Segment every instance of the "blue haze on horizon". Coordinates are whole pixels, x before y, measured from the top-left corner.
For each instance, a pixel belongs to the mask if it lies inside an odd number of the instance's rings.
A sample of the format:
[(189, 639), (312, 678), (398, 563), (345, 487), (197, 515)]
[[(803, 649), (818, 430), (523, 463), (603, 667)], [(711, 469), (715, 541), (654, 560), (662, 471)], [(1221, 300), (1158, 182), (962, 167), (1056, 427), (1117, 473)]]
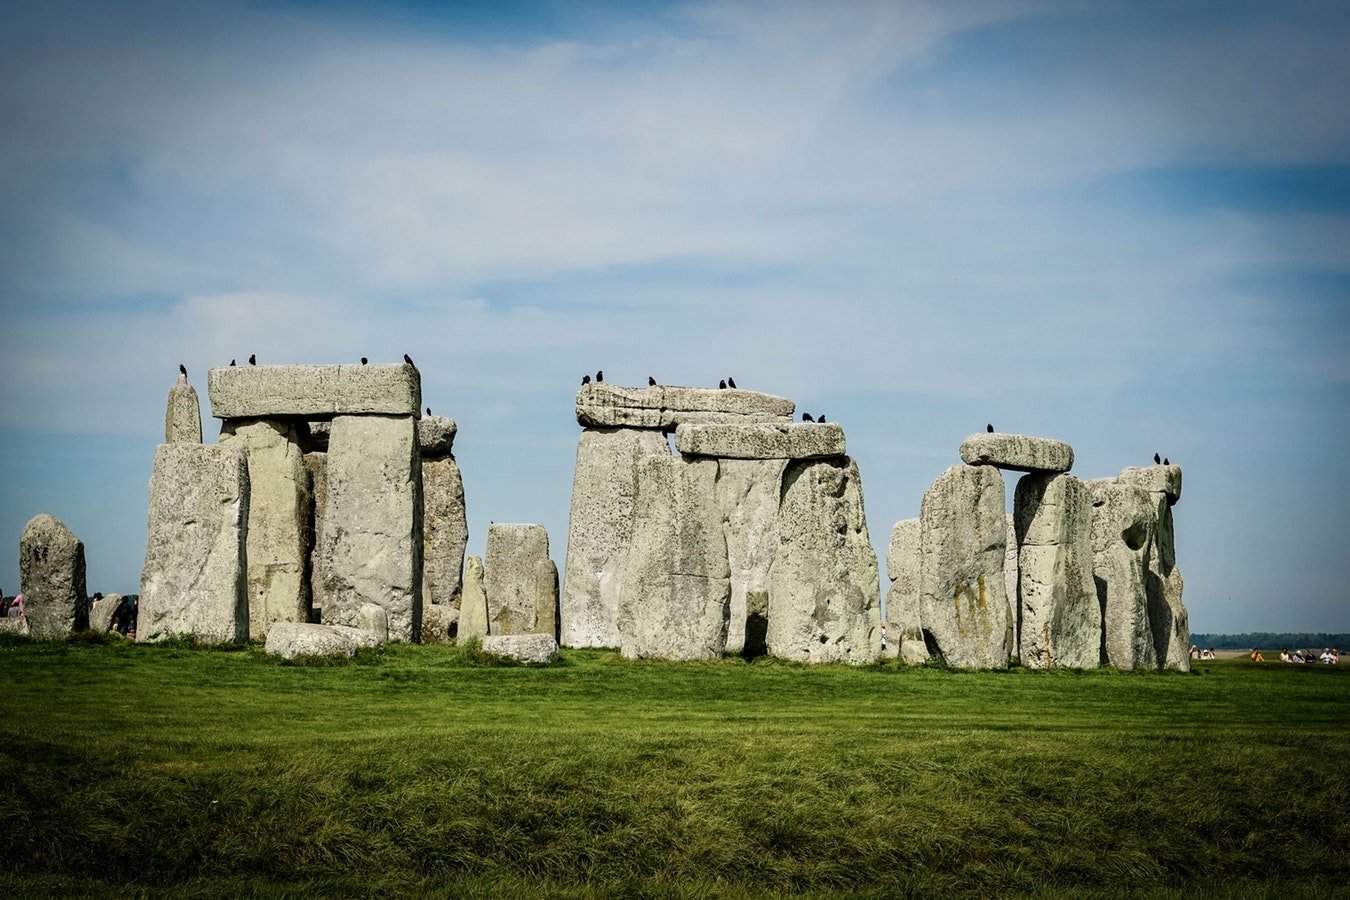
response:
[(582, 374), (604, 368), (608, 382), (714, 385), (725, 375), (842, 423), (862, 473), (870, 532), (882, 565), (892, 523), (917, 515), (923, 491), (956, 457), (961, 439), (984, 428), (1064, 439), (1076, 448), (1075, 475), (1095, 479), (1165, 454), (1186, 471), (1176, 536), (1193, 631), (1350, 631), (1343, 570), (1350, 484), (1333, 455), (1350, 442), (1350, 9), (1341, 4), (984, 2), (579, 4), (567, 2), (433, 4), (188, 2), (76, 3), (10, 3), (0, 41), (0, 589), (17, 590), (19, 531), (35, 513), (53, 513), (86, 542), (89, 591), (137, 591), (146, 533), (146, 488), (167, 394), (183, 361), (205, 405), (205, 369), (256, 353), (264, 364), (417, 360), (427, 406), (458, 421), (473, 554), (482, 554), (489, 520), (544, 523), (562, 566), (577, 432), (572, 400)]

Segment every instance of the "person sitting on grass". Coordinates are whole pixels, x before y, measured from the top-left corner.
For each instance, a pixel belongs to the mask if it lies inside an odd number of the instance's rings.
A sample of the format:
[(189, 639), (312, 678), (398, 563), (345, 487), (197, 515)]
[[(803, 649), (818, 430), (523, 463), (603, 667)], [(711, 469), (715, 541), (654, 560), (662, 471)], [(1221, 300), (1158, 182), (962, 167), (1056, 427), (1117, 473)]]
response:
[(1259, 649), (1253, 648), (1249, 657), (1252, 662), (1264, 662), (1264, 658)]
[(1317, 661), (1317, 657), (1311, 649), (1308, 649), (1304, 657), (1304, 663), (1314, 663)]
[(12, 618), (18, 618), (24, 616), (24, 595), (21, 593), (12, 599), (11, 604), (6, 612), (7, 617)]
[(127, 597), (123, 597), (114, 611), (110, 623), (110, 630), (116, 630), (119, 634), (126, 636), (131, 628), (132, 620), (132, 609), (131, 602)]
[(1286, 647), (1281, 649), (1280, 656), (1280, 661), (1286, 663), (1290, 662), (1290, 655)]

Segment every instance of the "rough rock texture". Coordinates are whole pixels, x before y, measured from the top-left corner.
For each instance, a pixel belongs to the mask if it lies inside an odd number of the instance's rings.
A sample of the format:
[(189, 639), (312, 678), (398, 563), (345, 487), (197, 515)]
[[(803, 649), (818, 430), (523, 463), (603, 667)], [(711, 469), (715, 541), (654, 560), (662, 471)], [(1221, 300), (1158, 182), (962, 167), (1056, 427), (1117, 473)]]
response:
[(536, 524), (492, 523), (489, 527), (484, 564), (485, 584), (488, 605), (490, 634), (538, 634), (536, 600), (536, 564), (549, 558), (548, 536), (545, 527)]
[(1161, 492), (1150, 492), (1156, 511), (1153, 546), (1149, 559), (1150, 568), (1147, 582), (1149, 601), (1149, 618), (1154, 637), (1155, 651), (1160, 667), (1190, 671), (1188, 612), (1182, 601), (1183, 581), (1180, 571), (1176, 564), (1172, 502), (1168, 494)]
[(684, 455), (750, 460), (780, 460), (843, 457), (846, 451), (844, 430), (836, 423), (818, 424), (784, 422), (737, 424), (681, 424), (675, 429), (675, 448)]
[[(315, 553), (327, 503), (327, 450), (306, 452), (303, 457), (303, 463), (309, 477), (308, 486), (311, 499), (306, 540), (309, 550), (307, 569), (311, 579), (310, 614), (308, 621), (321, 621), (326, 598), (322, 586), (314, 576), (316, 570)], [(328, 444), (325, 438), (324, 447)]]
[(558, 632), (559, 576), (556, 564), (550, 559), (536, 561), (535, 570), (535, 611), (536, 633), (549, 634), (556, 640)]
[(199, 401), (197, 393), (187, 381), (186, 376), (180, 375), (177, 382), (169, 393), (166, 408), (165, 443), (184, 442), (201, 444), (202, 440), (202, 427)]
[(785, 468), (779, 518), (780, 543), (771, 567), (766, 643), (769, 653), (775, 657), (816, 663), (843, 662), (858, 664), (875, 661), (880, 655), (880, 599), (877, 560), (867, 532), (860, 476), (855, 462), (849, 460), (795, 461)]
[(463, 563), (469, 535), (463, 482), (460, 469), (452, 456), (422, 459), (422, 470), (424, 513), (423, 588), (424, 606), (435, 604), (453, 606), (458, 604), (462, 582)]
[(171, 443), (157, 447), (149, 489), (148, 542), (141, 580), (137, 625), (137, 641), (156, 641), (188, 634), (207, 642), (247, 641), (249, 637), (249, 607), (247, 591), (246, 535), (250, 513), (250, 484), (245, 450), (235, 446)]
[(974, 434), (965, 439), (960, 446), (960, 455), (963, 461), (970, 465), (988, 465), (1003, 469), (1026, 472), (1067, 472), (1072, 468), (1074, 453), (1070, 445), (1062, 441), (1020, 435), (996, 433)]
[(316, 544), (314, 580), (324, 598), (323, 621), (329, 624), (359, 625), (359, 610), (364, 603), (373, 603), (387, 610), (390, 636), (415, 643), (420, 638), (422, 553), (423, 546), (420, 460), (413, 418), (389, 416), (340, 416), (334, 419), (327, 458), (327, 502)]
[(39, 640), (58, 640), (88, 627), (88, 611), (84, 546), (61, 521), (45, 513), (36, 516), (27, 523), (20, 535), (20, 578), (24, 600), (25, 617), (32, 637)]
[(359, 648), (378, 646), (382, 641), (374, 634), (356, 627), (303, 623), (276, 623), (269, 631), (265, 645), (265, 652), (290, 659), (299, 656), (353, 656)]
[(457, 425), (453, 419), (437, 416), (425, 416), (417, 422), (417, 429), (420, 452), (424, 459), (445, 457), (451, 455), (457, 431)]
[(1034, 473), (1023, 476), (1016, 486), (1014, 503), (1019, 573), (1019, 654), (1021, 665), (1031, 668), (1096, 668), (1100, 663), (1102, 618), (1093, 578), (1090, 491), (1082, 481), (1068, 474)]
[(643, 460), (639, 469), (634, 531), (624, 584), (619, 618), (620, 648), (625, 657), (685, 660), (720, 658), (725, 651), (730, 591), (727, 547), (715, 494), (717, 461), (655, 455)]
[(560, 608), (561, 644), (572, 647), (619, 647), (618, 612), (632, 535), (639, 462), (649, 456), (671, 456), (666, 436), (656, 431), (632, 429), (587, 428), (579, 438), (571, 504), (568, 539)]
[(924, 663), (930, 657), (922, 631), (920, 607), (920, 519), (914, 518), (897, 522), (893, 527), (887, 555), (887, 573), (892, 583), (887, 594), (886, 607), (888, 639), (887, 656), (900, 656), (904, 663), (911, 665)]
[(416, 369), (404, 364), (351, 365), (288, 365), (220, 367), (208, 369), (208, 392), (214, 416), (221, 419), (287, 417), (314, 417), (365, 414), (418, 417), (421, 413), (421, 391), (420, 376)]
[(223, 424), (219, 445), (240, 447), (247, 455), (250, 482), (247, 536), (248, 589), (250, 638), (263, 639), (273, 622), (307, 622), (311, 603), (309, 571), (313, 503), (310, 492), (310, 476), (306, 469), (296, 423), (280, 420), (233, 420)]
[(555, 662), (559, 657), (557, 642), (551, 634), (520, 634), (518, 635), (490, 635), (482, 638), (481, 645), (484, 652), (528, 663), (543, 664)]
[(389, 633), (387, 612), (380, 606), (368, 603), (361, 606), (358, 615), (359, 626), (362, 630), (372, 634), (382, 643), (388, 640)]
[(1004, 573), (1005, 592), (1008, 600), (1010, 620), (1014, 630), (1012, 647), (1019, 647), (1019, 637), (1017, 630), (1019, 619), (1019, 581), (1020, 573), (1018, 561), (1018, 544), (1014, 516), (1006, 513)]
[(954, 466), (941, 475), (923, 496), (920, 518), (920, 615), (928, 649), (953, 667), (1006, 668), (1013, 648), (1013, 627), (1005, 594), (1003, 564), (1006, 548), (1006, 494), (1000, 470), (991, 466)]
[(483, 563), (481, 557), (471, 556), (466, 559), (462, 596), (457, 633), (457, 643), (462, 644), (473, 638), (482, 638), (488, 634), (488, 609), (484, 581)]
[(21, 617), (8, 617), (0, 618), (0, 633), (12, 634), (27, 637), (31, 637), (31, 632), (26, 615)]
[(791, 419), (796, 405), (788, 399), (746, 390), (715, 390), (670, 386), (635, 388), (599, 383), (582, 386), (576, 397), (577, 422), (584, 427), (618, 427), (672, 429), (685, 422), (770, 421)]
[(1103, 620), (1102, 662), (1123, 669), (1157, 667), (1157, 659), (1152, 630), (1148, 617), (1149, 602), (1147, 585), (1157, 510), (1148, 492), (1139, 486), (1119, 482), (1115, 479), (1099, 479), (1087, 482), (1092, 495), (1092, 532), (1094, 581)]
[[(1175, 505), (1180, 499), (1182, 487), (1182, 471), (1180, 466), (1172, 465), (1155, 465), (1147, 467), (1130, 467), (1122, 470), (1116, 480), (1125, 483), (1137, 485), (1149, 493), (1166, 495), (1169, 505)], [(1189, 643), (1187, 649), (1189, 655)]]
[(114, 593), (107, 595), (91, 604), (88, 615), (89, 619), (88, 624), (89, 629), (93, 631), (106, 632), (111, 629), (113, 622), (113, 616), (122, 599), (122, 595)]
[(778, 519), (782, 477), (787, 461), (782, 459), (762, 460), (720, 459), (718, 463), (715, 497), (721, 515), (727, 550), (730, 584), (729, 616), (725, 652), (741, 652), (751, 657), (766, 654), (767, 612), (771, 566), (779, 544)]
[(426, 644), (447, 643), (455, 636), (460, 609), (447, 605), (424, 603), (422, 613), (421, 643)]

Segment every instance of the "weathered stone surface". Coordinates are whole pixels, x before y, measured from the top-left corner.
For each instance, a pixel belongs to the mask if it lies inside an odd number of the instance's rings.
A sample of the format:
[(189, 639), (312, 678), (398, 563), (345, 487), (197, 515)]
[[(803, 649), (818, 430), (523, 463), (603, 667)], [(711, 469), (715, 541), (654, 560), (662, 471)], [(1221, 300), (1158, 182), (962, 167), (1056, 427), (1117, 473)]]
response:
[(1010, 622), (1013, 628), (1013, 647), (1017, 648), (1019, 644), (1018, 628), (1020, 619), (1019, 606), (1019, 585), (1020, 571), (1018, 561), (1018, 544), (1014, 516), (1006, 513), (1004, 572), (1004, 585), (1009, 607)]
[(559, 576), (556, 564), (550, 558), (536, 561), (535, 570), (535, 591), (536, 633), (550, 634), (556, 640), (558, 632)]
[(991, 466), (953, 466), (940, 476), (923, 496), (920, 519), (920, 545), (921, 561), (920, 616), (929, 651), (940, 656), (948, 666), (971, 668), (1002, 668), (1008, 665), (1013, 646), (1013, 627), (1005, 593), (1003, 564), (1006, 548), (1006, 494), (1000, 470)]
[(771, 656), (815, 663), (840, 662), (859, 664), (875, 661), (880, 655), (880, 603), (878, 565), (866, 526), (860, 476), (855, 462), (850, 460), (794, 461), (785, 468), (779, 518), (780, 543), (771, 568), (766, 644)]
[(893, 527), (887, 555), (887, 569), (891, 584), (886, 601), (888, 639), (887, 656), (892, 657), (898, 656), (908, 665), (922, 664), (930, 657), (922, 632), (920, 604), (920, 519), (914, 518), (897, 522)]
[(481, 645), (484, 652), (517, 660), (525, 663), (544, 664), (555, 662), (559, 657), (557, 642), (551, 634), (519, 634), (517, 635), (491, 635), (482, 638)]
[(1096, 668), (1100, 663), (1102, 618), (1094, 584), (1091, 533), (1091, 496), (1086, 484), (1069, 474), (1034, 473), (1023, 476), (1016, 486), (1014, 503), (1019, 573), (1019, 655), (1022, 666), (1033, 668)]
[(421, 643), (426, 644), (447, 643), (454, 636), (459, 614), (459, 609), (446, 605), (424, 603), (423, 608), (421, 635)]
[(672, 455), (665, 435), (655, 431), (633, 429), (587, 428), (580, 436), (571, 502), (568, 541), (560, 608), (561, 644), (573, 647), (619, 647), (618, 614), (632, 536), (638, 469), (642, 458)]
[(541, 524), (493, 523), (489, 527), (484, 564), (485, 584), (488, 605), (490, 634), (539, 634), (537, 623), (535, 566), (538, 562), (549, 559), (548, 533)]
[[(1172, 465), (1155, 465), (1146, 467), (1130, 467), (1122, 470), (1117, 480), (1125, 483), (1137, 485), (1150, 493), (1164, 494), (1171, 506), (1180, 500), (1182, 485), (1182, 471), (1180, 466)], [(1189, 642), (1187, 649), (1189, 655)]]
[(1161, 667), (1190, 671), (1188, 612), (1182, 601), (1183, 579), (1176, 562), (1172, 501), (1165, 492), (1150, 492), (1156, 511), (1153, 546), (1149, 559), (1149, 574), (1147, 582), (1149, 598), (1149, 618), (1153, 631), (1156, 656)]
[[(315, 555), (327, 503), (327, 451), (314, 451), (304, 453), (303, 463), (309, 478), (308, 487), (311, 500), (306, 540), (308, 549), (307, 570), (311, 579), (310, 613), (308, 621), (321, 621), (326, 598), (322, 584), (314, 575), (317, 571)], [(328, 444), (325, 438), (324, 447)]]
[(113, 615), (121, 601), (122, 595), (116, 593), (107, 595), (91, 604), (89, 611), (89, 618), (88, 626), (91, 631), (106, 632), (111, 629), (113, 622)]
[(88, 612), (84, 545), (64, 524), (45, 512), (34, 517), (25, 526), (20, 535), (20, 577), (24, 599), (24, 609), (31, 637), (40, 640), (58, 640), (88, 627)]
[(208, 643), (241, 642), (249, 639), (249, 608), (247, 590), (246, 534), (250, 512), (250, 485), (245, 450), (235, 446), (171, 443), (157, 447), (149, 489), (148, 542), (141, 580), (137, 626), (137, 641), (156, 641), (188, 634)]
[(1026, 472), (1068, 472), (1072, 467), (1074, 456), (1072, 447), (1063, 441), (1003, 433), (983, 433), (972, 435), (965, 439), (960, 446), (960, 455), (963, 461), (972, 466), (988, 465), (1003, 469)]
[(739, 390), (715, 390), (670, 386), (635, 388), (600, 383), (583, 386), (576, 396), (576, 420), (584, 427), (615, 427), (671, 429), (682, 423), (791, 420), (795, 407), (791, 400), (753, 391)]
[(756, 460), (719, 459), (715, 493), (723, 524), (729, 569), (730, 594), (726, 652), (758, 656), (766, 654), (767, 616), (771, 566), (779, 544), (778, 517), (783, 472), (787, 464), (785, 459)]
[(416, 642), (420, 637), (423, 533), (420, 461), (413, 418), (392, 416), (339, 416), (334, 418), (327, 457), (327, 501), (316, 544), (314, 581), (323, 597), (323, 619), (326, 624), (358, 625), (361, 605), (372, 602), (387, 611), (390, 637)]
[(419, 446), (424, 459), (448, 457), (452, 452), (454, 439), (457, 433), (457, 426), (454, 420), (438, 416), (425, 416), (417, 422)]
[(307, 622), (311, 600), (308, 568), (312, 538), (310, 479), (295, 422), (280, 420), (231, 420), (223, 424), (219, 445), (242, 448), (248, 460), (250, 488), (247, 527), (247, 552), (250, 638), (263, 639), (273, 622)]
[(26, 615), (25, 616), (5, 617), (0, 619), (0, 633), (4, 633), (27, 637), (31, 637), (31, 632)]
[(180, 375), (178, 381), (170, 391), (166, 408), (165, 443), (184, 442), (201, 444), (202, 440), (202, 427), (199, 401), (197, 393), (187, 381), (186, 376)]
[(427, 605), (458, 605), (461, 587), (464, 557), (469, 537), (464, 489), (460, 469), (452, 456), (422, 460), (424, 516), (423, 590), (424, 612)]
[(620, 648), (625, 657), (688, 660), (720, 658), (725, 651), (730, 591), (726, 541), (715, 496), (717, 460), (654, 456), (643, 460), (640, 466), (632, 548), (628, 558), (619, 618)]
[(351, 626), (282, 622), (275, 623), (268, 633), (265, 645), (265, 652), (289, 659), (299, 656), (339, 656), (352, 657), (359, 648), (377, 646), (382, 642), (374, 633)]
[(421, 413), (421, 392), (420, 375), (414, 367), (403, 364), (352, 365), (284, 365), (220, 367), (208, 369), (208, 390), (213, 416), (223, 419), (243, 418), (304, 417), (368, 414), (418, 417)]
[(362, 605), (358, 613), (359, 626), (362, 630), (372, 634), (382, 643), (388, 640), (389, 631), (388, 624), (388, 615), (384, 608), (375, 604), (368, 603)]
[(675, 433), (676, 450), (685, 455), (749, 460), (806, 459), (841, 457), (845, 455), (846, 445), (843, 429), (837, 423), (819, 424), (784, 422), (736, 424), (679, 424)]
[(484, 586), (484, 575), (482, 558), (469, 556), (466, 561), (457, 633), (457, 641), (460, 645), (473, 638), (481, 638), (487, 635), (489, 626), (487, 598)]
[(1147, 585), (1156, 514), (1154, 502), (1143, 488), (1111, 479), (1098, 479), (1086, 482), (1092, 494), (1092, 530), (1094, 582), (1103, 619), (1103, 655), (1105, 663), (1123, 669), (1157, 667), (1157, 658), (1148, 612), (1149, 606)]

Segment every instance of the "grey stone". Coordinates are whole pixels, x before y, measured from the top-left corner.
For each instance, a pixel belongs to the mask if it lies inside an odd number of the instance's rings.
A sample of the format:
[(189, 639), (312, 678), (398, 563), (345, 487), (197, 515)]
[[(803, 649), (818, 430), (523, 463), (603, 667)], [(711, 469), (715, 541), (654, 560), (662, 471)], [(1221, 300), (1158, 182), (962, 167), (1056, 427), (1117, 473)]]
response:
[(426, 644), (447, 643), (454, 636), (460, 610), (448, 605), (424, 603), (422, 614), (421, 643)]
[(26, 614), (25, 616), (5, 617), (0, 617), (0, 633), (7, 633), (27, 637), (31, 637), (31, 632)]
[(1072, 467), (1074, 459), (1073, 449), (1069, 444), (1056, 440), (1003, 433), (982, 433), (969, 436), (960, 445), (960, 455), (963, 461), (970, 465), (987, 465), (1002, 469), (1026, 472), (1068, 472)]
[(58, 640), (88, 627), (88, 611), (84, 546), (61, 521), (46, 513), (34, 517), (25, 526), (20, 535), (20, 578), (24, 600), (24, 616), (27, 620), (31, 637), (40, 640)]
[(556, 639), (558, 634), (559, 574), (556, 564), (550, 558), (535, 562), (535, 592), (536, 632), (551, 635)]
[(466, 561), (461, 604), (458, 623), (457, 636), (458, 643), (463, 644), (472, 638), (482, 638), (488, 634), (489, 625), (487, 600), (484, 585), (484, 575), (482, 558), (470, 555)]
[(459, 602), (465, 553), (469, 536), (463, 483), (460, 469), (452, 456), (422, 460), (424, 516), (423, 589), (424, 612), (428, 605), (456, 606)]
[(284, 622), (276, 623), (269, 631), (264, 648), (267, 653), (290, 659), (300, 656), (335, 656), (352, 657), (360, 648), (378, 646), (381, 640), (374, 634), (356, 627), (305, 623)]
[(794, 461), (785, 468), (779, 518), (779, 545), (771, 567), (766, 645), (774, 657), (816, 663), (842, 662), (860, 664), (875, 661), (880, 655), (880, 598), (877, 560), (867, 532), (860, 475), (852, 459), (819, 461)]
[(452, 452), (453, 444), (457, 431), (457, 426), (454, 420), (445, 417), (433, 416), (425, 416), (417, 422), (418, 441), (423, 460), (449, 456)]
[(208, 369), (208, 392), (214, 416), (220, 419), (290, 417), (314, 417), (364, 414), (418, 417), (421, 412), (421, 377), (414, 367), (402, 364), (372, 364), (368, 365), (285, 365), (220, 367)]
[(767, 611), (771, 566), (779, 545), (778, 518), (783, 472), (788, 462), (784, 459), (757, 460), (719, 459), (715, 492), (725, 535), (730, 582), (729, 616), (726, 643), (726, 652), (756, 656), (766, 654)]
[(635, 524), (622, 595), (619, 624), (621, 651), (625, 657), (691, 660), (720, 658), (725, 651), (730, 591), (726, 541), (714, 493), (718, 467), (716, 460), (653, 456), (643, 460), (639, 469)]
[(580, 434), (571, 502), (567, 550), (564, 568), (560, 614), (561, 644), (573, 647), (619, 647), (618, 614), (632, 536), (639, 461), (650, 456), (671, 456), (666, 436), (656, 431), (634, 429), (588, 428)]
[(1017, 631), (1019, 620), (1019, 584), (1020, 572), (1018, 560), (1018, 544), (1013, 514), (1006, 514), (1004, 572), (1005, 593), (1008, 600), (1010, 621), (1013, 627), (1012, 646), (1016, 649), (1019, 645), (1019, 635)]
[[(1130, 467), (1123, 470), (1117, 478), (1120, 482), (1137, 485), (1152, 494), (1164, 494), (1171, 506), (1180, 500), (1182, 485), (1182, 471), (1180, 466), (1172, 465), (1155, 465), (1146, 467)], [(1189, 654), (1189, 641), (1187, 649)]]
[(1019, 654), (1021, 665), (1030, 668), (1096, 668), (1100, 663), (1102, 619), (1094, 582), (1091, 534), (1091, 496), (1085, 483), (1069, 474), (1034, 473), (1023, 476), (1016, 486), (1014, 504), (1018, 548), (1019, 586)]
[(337, 416), (333, 421), (327, 461), (327, 502), (316, 544), (314, 580), (323, 598), (324, 623), (358, 626), (360, 606), (370, 602), (384, 608), (388, 614), (390, 637), (417, 643), (420, 638), (422, 554), (423, 549), (421, 475), (414, 420), (406, 416)]
[(359, 626), (362, 630), (373, 634), (380, 643), (387, 641), (389, 636), (388, 615), (384, 608), (375, 604), (368, 603), (361, 605), (358, 616)]
[(818, 424), (784, 422), (737, 424), (680, 424), (675, 431), (675, 448), (684, 455), (750, 460), (805, 459), (840, 457), (845, 456), (846, 444), (843, 429), (836, 423)]
[(1157, 667), (1157, 657), (1149, 617), (1148, 578), (1156, 515), (1154, 502), (1143, 488), (1111, 479), (1099, 479), (1086, 482), (1092, 494), (1092, 529), (1094, 582), (1103, 619), (1103, 655), (1105, 663), (1123, 669)]
[(295, 423), (282, 420), (231, 420), (223, 424), (219, 445), (240, 447), (247, 456), (250, 480), (247, 539), (248, 586), (250, 638), (263, 639), (273, 622), (307, 622), (311, 602), (308, 566), (312, 541), (310, 480)]
[(1149, 558), (1150, 568), (1147, 582), (1149, 599), (1149, 618), (1154, 636), (1155, 651), (1160, 667), (1190, 671), (1188, 612), (1182, 601), (1184, 583), (1176, 561), (1172, 500), (1165, 492), (1150, 492), (1156, 511), (1153, 546)]
[(199, 401), (197, 393), (187, 381), (186, 376), (180, 375), (177, 382), (169, 393), (166, 408), (165, 443), (184, 442), (202, 444), (202, 427)]
[(1013, 630), (1005, 588), (1003, 565), (1006, 549), (1006, 494), (1000, 470), (991, 466), (953, 466), (940, 476), (923, 496), (920, 518), (920, 615), (929, 651), (940, 656), (948, 666), (968, 668), (1002, 668), (1008, 665), (1013, 646)]
[(489, 527), (484, 564), (485, 584), (488, 605), (490, 634), (538, 634), (536, 599), (536, 564), (549, 558), (548, 535), (542, 524), (492, 523)]
[(929, 654), (923, 637), (920, 606), (920, 519), (914, 518), (897, 522), (893, 527), (887, 555), (887, 570), (891, 583), (886, 602), (886, 615), (888, 623), (888, 645), (886, 655), (890, 657), (899, 656), (906, 665), (916, 665), (927, 661)]
[(106, 632), (112, 628), (113, 616), (121, 601), (122, 595), (114, 593), (106, 595), (90, 604), (88, 628), (93, 631)]
[(672, 386), (632, 388), (602, 383), (584, 385), (575, 397), (577, 422), (584, 427), (614, 427), (672, 429), (681, 423), (707, 422), (791, 420), (796, 405), (788, 399), (746, 390), (711, 390)]
[(307, 569), (310, 579), (310, 609), (312, 614), (308, 621), (320, 621), (326, 598), (321, 581), (314, 576), (318, 572), (315, 557), (327, 503), (327, 451), (314, 451), (304, 453), (303, 463), (309, 477), (308, 486), (310, 499), (309, 518), (305, 538), (308, 549)]
[(154, 641), (189, 635), (210, 643), (243, 642), (249, 639), (249, 608), (247, 590), (246, 537), (250, 512), (250, 487), (246, 454), (240, 447), (170, 442), (157, 447), (149, 490), (148, 537), (138, 604), (137, 641)]
[(544, 664), (555, 662), (559, 657), (557, 642), (552, 635), (542, 634), (520, 634), (516, 635), (491, 635), (482, 638), (481, 645), (483, 651), (495, 655), (517, 660), (525, 663)]

